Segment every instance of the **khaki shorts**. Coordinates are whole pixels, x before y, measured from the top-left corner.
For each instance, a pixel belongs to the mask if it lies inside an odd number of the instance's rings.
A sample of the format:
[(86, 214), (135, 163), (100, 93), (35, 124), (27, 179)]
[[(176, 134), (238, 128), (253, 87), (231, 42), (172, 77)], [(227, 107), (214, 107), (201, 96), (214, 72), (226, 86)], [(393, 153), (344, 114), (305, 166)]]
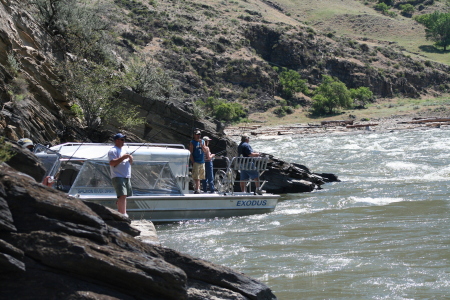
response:
[(117, 196), (117, 198), (124, 195), (128, 196), (132, 196), (133, 194), (132, 195), (131, 178), (115, 177), (113, 178), (112, 179), (112, 184), (116, 192)]
[(201, 180), (205, 179), (205, 164), (199, 163), (194, 162), (192, 170), (192, 178), (195, 180)]

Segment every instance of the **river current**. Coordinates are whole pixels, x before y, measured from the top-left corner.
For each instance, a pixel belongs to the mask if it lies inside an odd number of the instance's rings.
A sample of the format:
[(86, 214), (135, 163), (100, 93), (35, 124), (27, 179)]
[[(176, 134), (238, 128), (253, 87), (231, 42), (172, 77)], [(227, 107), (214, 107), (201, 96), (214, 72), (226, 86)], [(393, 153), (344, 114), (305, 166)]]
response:
[(270, 153), (281, 159), (306, 165), (313, 173), (335, 173), (342, 182), (324, 184), (321, 190), (310, 193), (283, 195), (275, 211), (269, 214), (162, 225), (157, 226), (158, 236), (163, 245), (221, 265), (225, 265), (259, 280), (269, 286), (277, 297), (282, 300), (315, 299), (450, 299), (450, 128), (381, 133), (369, 132), (353, 135), (305, 136), (285, 136), (251, 139), (250, 143), (255, 151)]

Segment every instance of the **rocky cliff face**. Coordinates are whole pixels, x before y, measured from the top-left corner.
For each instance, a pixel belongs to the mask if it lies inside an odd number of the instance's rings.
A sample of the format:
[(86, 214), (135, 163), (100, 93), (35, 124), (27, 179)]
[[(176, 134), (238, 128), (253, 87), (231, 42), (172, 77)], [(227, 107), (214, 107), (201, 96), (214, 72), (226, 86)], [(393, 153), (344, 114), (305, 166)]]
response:
[(48, 143), (58, 143), (62, 140), (79, 138), (73, 127), (67, 125), (67, 101), (63, 90), (58, 88), (55, 83), (58, 79), (54, 67), (54, 62), (59, 54), (55, 51), (51, 36), (44, 31), (22, 7), (19, 3), (7, 0), (0, 0), (0, 95), (2, 108), (0, 112), (0, 132), (10, 139), (15, 140), (22, 137), (31, 137), (35, 142)]
[(277, 299), (268, 287), (257, 281), (233, 270), (156, 245), (143, 243), (133, 237), (139, 234), (120, 214), (101, 206), (83, 202), (40, 184), (24, 173), (20, 173), (3, 163), (0, 167), (0, 274), (1, 288), (0, 299), (177, 299)]

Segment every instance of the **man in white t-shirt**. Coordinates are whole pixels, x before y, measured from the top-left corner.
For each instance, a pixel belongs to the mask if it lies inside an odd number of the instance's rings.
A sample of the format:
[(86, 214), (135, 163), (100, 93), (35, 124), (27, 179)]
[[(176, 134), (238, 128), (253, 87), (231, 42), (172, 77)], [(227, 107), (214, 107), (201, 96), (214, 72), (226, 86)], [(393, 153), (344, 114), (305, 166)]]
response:
[(132, 196), (131, 177), (131, 165), (133, 161), (133, 158), (131, 154), (126, 153), (126, 150), (121, 150), (124, 145), (126, 136), (121, 133), (117, 133), (113, 138), (114, 140), (115, 146), (110, 149), (108, 153), (109, 162), (111, 174), (112, 182), (116, 192), (118, 200), (117, 203), (118, 211), (128, 217), (126, 210), (126, 199), (128, 196)]

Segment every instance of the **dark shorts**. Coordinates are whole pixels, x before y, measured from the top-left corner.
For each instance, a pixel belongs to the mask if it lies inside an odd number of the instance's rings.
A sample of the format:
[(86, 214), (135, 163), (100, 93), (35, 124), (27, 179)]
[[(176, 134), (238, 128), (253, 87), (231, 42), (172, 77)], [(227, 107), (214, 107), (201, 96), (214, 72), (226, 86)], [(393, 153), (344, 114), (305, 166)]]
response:
[(133, 196), (131, 184), (131, 178), (116, 177), (112, 178), (112, 179), (112, 184), (116, 192), (118, 198), (121, 196), (125, 195), (128, 196)]
[(255, 170), (241, 170), (240, 173), (240, 180), (242, 180), (255, 179), (259, 177), (259, 173)]

